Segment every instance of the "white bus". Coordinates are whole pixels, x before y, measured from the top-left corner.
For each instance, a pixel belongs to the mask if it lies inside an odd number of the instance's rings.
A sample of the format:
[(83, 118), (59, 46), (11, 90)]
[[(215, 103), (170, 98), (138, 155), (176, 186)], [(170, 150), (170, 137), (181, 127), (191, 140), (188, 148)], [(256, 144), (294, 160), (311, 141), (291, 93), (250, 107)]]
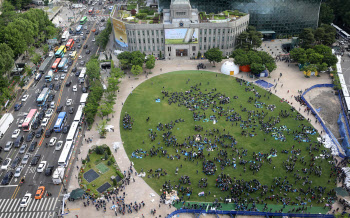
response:
[(88, 93), (83, 93), (81, 96), (80, 101), (80, 105), (86, 106), (84, 105), (86, 105), (86, 103), (88, 97)]
[(85, 82), (86, 72), (86, 67), (85, 67), (83, 68), (82, 68), (81, 72), (80, 72), (78, 80), (79, 80), (79, 83), (84, 83)]
[(84, 105), (79, 105), (76, 113), (74, 119), (74, 121), (79, 122), (79, 125), (81, 125), (81, 122), (83, 117), (83, 113)]
[(66, 140), (66, 142), (74, 142), (75, 140), (76, 134), (78, 129), (79, 123), (80, 122), (73, 121), (73, 122), (68, 133)]
[(66, 142), (63, 148), (60, 156), (58, 160), (58, 166), (65, 167), (68, 165), (70, 157), (71, 157), (72, 151), (74, 146), (72, 141), (66, 141)]

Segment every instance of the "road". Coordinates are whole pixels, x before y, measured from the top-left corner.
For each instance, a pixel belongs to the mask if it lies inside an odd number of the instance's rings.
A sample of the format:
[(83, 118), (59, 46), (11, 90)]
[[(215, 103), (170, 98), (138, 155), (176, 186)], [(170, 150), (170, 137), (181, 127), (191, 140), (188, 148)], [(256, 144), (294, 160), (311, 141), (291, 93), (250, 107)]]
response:
[[(28, 152), (28, 150), (23, 154), (19, 154), (19, 149), (14, 147), (8, 152), (3, 150), (0, 155), (3, 160), (10, 157), (13, 161), (16, 157), (22, 158), (27, 152), (31, 157), (29, 161), (24, 167), (19, 178), (12, 178), (8, 185), (0, 185), (0, 217), (14, 217), (19, 218), (24, 217), (28, 218), (35, 217), (44, 217), (42, 218), (52, 217), (59, 212), (60, 208), (63, 191), (63, 185), (54, 185), (52, 181), (52, 176), (45, 176), (45, 173), (38, 173), (37, 170), (38, 165), (34, 166), (30, 165), (31, 158), (37, 154), (41, 154), (40, 161), (47, 161), (47, 165), (52, 165), (56, 167), (61, 151), (55, 151), (55, 147), (46, 146), (52, 137), (57, 137), (57, 141), (65, 141), (67, 134), (53, 132), (50, 137), (46, 138), (44, 133), (40, 138), (33, 137), (33, 141), (26, 142), (27, 135), (31, 132), (20, 131), (20, 135), (24, 136), (24, 142), (30, 146), (31, 142), (35, 141), (39, 144), (33, 152)], [(81, 60), (87, 62), (92, 54), (96, 54), (98, 48), (93, 41), (95, 37), (95, 33), (91, 32), (92, 27), (101, 26), (107, 22), (101, 22), (102, 18), (108, 19), (108, 6), (106, 4), (106, 10), (102, 10), (103, 6), (97, 3), (94, 7), (95, 11), (101, 10), (100, 15), (96, 15), (92, 17), (87, 13), (83, 16), (88, 16), (88, 21), (85, 25), (87, 30), (83, 29), (83, 35), (88, 39), (82, 40), (83, 36), (74, 36), (80, 39), (81, 49), (77, 49), (77, 42), (74, 46), (77, 52), (83, 58), (74, 60), (72, 65), (67, 72), (64, 79), (52, 80), (53, 84), (61, 84), (61, 89), (57, 91), (53, 90), (50, 92), (55, 94), (55, 108), (46, 129), (53, 128), (57, 118), (56, 107), (63, 106), (63, 111), (67, 112), (67, 119), (64, 125), (71, 125), (80, 102), (80, 98), (82, 93), (82, 86), (85, 84), (80, 85), (78, 79), (72, 70), (75, 66), (79, 70), (86, 64), (81, 64)], [(41, 89), (46, 83), (44, 78), (49, 69), (48, 69), (39, 82), (34, 81), (30, 87), (23, 93), (29, 95), (28, 99), (25, 101), (19, 111), (14, 111), (13, 108), (8, 111), (14, 116), (14, 121), (0, 142), (3, 148), (8, 141), (15, 141), (11, 137), (14, 130), (19, 128), (18, 126), (21, 119), (25, 118), (24, 114), (29, 112), (32, 108), (40, 111), (44, 110), (36, 105), (36, 100), (37, 96), (41, 91)], [(44, 185), (46, 189), (44, 196), (41, 200), (32, 200), (26, 208), (20, 208), (19, 205), (21, 200), (26, 193), (31, 193), (33, 198), (39, 186)], [(2, 180), (7, 171), (0, 171), (0, 181)], [(67, 99), (72, 99), (72, 106), (66, 106)], [(73, 85), (78, 85), (78, 91), (74, 93), (72, 89)], [(68, 113), (69, 107), (74, 107), (74, 114)], [(73, 82), (69, 88), (64, 85), (69, 81)], [(21, 178), (25, 178), (25, 183), (20, 185)], [(85, 54), (88, 48), (92, 52), (89, 54)], [(59, 74), (61, 76), (64, 72), (58, 72), (53, 75)], [(50, 192), (52, 196), (48, 197), (46, 192)], [(54, 57), (49, 67), (50, 68), (55, 59)], [(78, 23), (71, 28), (76, 29)], [(84, 45), (89, 45), (85, 50)], [(68, 57), (69, 51), (64, 56)], [(8, 169), (13, 172), (15, 169)], [(21, 99), (15, 103), (20, 103)], [(66, 175), (69, 175), (67, 171), (66, 169)]]

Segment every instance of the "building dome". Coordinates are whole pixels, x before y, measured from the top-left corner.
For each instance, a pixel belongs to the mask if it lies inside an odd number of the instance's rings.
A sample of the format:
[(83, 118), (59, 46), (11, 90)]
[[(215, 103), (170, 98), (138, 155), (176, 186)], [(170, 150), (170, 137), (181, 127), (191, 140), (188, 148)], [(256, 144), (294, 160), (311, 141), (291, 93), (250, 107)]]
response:
[(222, 65), (221, 69), (221, 73), (228, 75), (235, 75), (239, 74), (239, 66), (235, 65), (232, 61), (227, 61)]

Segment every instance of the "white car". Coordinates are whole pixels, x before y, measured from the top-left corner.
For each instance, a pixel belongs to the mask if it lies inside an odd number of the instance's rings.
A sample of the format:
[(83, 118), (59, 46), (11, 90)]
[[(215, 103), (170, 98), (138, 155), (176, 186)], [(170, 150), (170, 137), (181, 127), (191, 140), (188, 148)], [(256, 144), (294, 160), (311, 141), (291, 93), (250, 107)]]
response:
[(17, 167), (15, 171), (14, 176), (16, 178), (20, 177), (21, 173), (21, 172), (23, 168), (24, 167), (21, 166)]
[(49, 118), (44, 118), (41, 124), (42, 127), (46, 127), (49, 121)]
[(18, 129), (14, 130), (14, 132), (12, 134), (11, 138), (15, 139), (19, 136), (20, 132), (20, 129)]
[(55, 81), (58, 81), (59, 79), (59, 75), (55, 75), (54, 78)]
[(72, 99), (67, 99), (66, 104), (68, 106), (72, 104)]
[(6, 158), (3, 162), (1, 168), (1, 170), (7, 170), (11, 162), (11, 158)]
[(4, 149), (4, 151), (10, 151), (14, 143), (12, 141), (8, 141), (5, 146)]
[(47, 110), (45, 114), (45, 117), (50, 118), (51, 117), (53, 113), (53, 108), (52, 110), (51, 108)]
[(83, 36), (84, 34), (85, 33), (81, 33), (80, 36)]
[(43, 172), (46, 166), (47, 162), (48, 161), (41, 161), (37, 169), (38, 174), (39, 173)]
[(60, 79), (63, 80), (65, 79), (66, 75), (67, 74), (61, 74), (61, 75)]
[(73, 52), (71, 52), (70, 51), (69, 56), (72, 56)]
[(95, 42), (95, 38), (94, 39), (93, 37), (92, 42)]
[(23, 123), (25, 119), (23, 118), (24, 119), (20, 119), (18, 123), (18, 128), (21, 128)]
[(78, 58), (78, 59), (82, 59), (82, 58), (81, 54)]
[(62, 148), (63, 142), (64, 141), (59, 141), (56, 143), (55, 150), (58, 151)]
[(21, 163), (22, 165), (26, 165), (28, 163), (30, 156), (28, 153), (24, 155), (22, 160)]
[(72, 89), (74, 93), (75, 92), (77, 91), (77, 85), (74, 85)]
[(24, 95), (21, 100), (23, 102), (24, 102), (28, 99), (29, 95)]
[(52, 137), (49, 142), (49, 146), (54, 146), (56, 144), (57, 138), (56, 137)]
[(22, 199), (20, 203), (20, 207), (27, 207), (30, 201), (31, 201), (32, 195), (31, 193), (26, 193)]

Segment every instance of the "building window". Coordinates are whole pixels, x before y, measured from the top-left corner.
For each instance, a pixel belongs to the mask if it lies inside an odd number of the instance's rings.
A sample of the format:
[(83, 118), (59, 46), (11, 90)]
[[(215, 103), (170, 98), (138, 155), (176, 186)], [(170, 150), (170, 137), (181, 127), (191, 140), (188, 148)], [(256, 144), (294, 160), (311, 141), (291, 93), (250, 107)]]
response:
[(157, 38), (157, 43), (159, 43), (159, 38)]
[(225, 29), (223, 29), (223, 34), (225, 34)]
[(152, 32), (152, 37), (154, 34), (154, 30), (150, 31)]
[(204, 37), (204, 43), (206, 43), (206, 37)]
[(209, 44), (211, 41), (211, 37), (209, 37)]
[(161, 43), (163, 43), (163, 38), (161, 38)]
[(155, 51), (155, 46), (153, 46), (153, 51)]
[(186, 15), (186, 12), (176, 12), (176, 16), (182, 16)]
[(148, 43), (150, 43), (150, 39), (148, 37)]
[(143, 29), (142, 32), (143, 37), (145, 34)]
[(211, 46), (209, 44), (208, 46), (208, 50), (209, 50)]
[(211, 29), (209, 29), (209, 34), (211, 34)]
[(146, 46), (144, 46), (144, 51), (146, 51)]
[(202, 29), (200, 29), (200, 36), (202, 33)]
[(225, 37), (223, 35), (222, 40), (223, 42)]
[(156, 36), (160, 35), (159, 34), (159, 30), (156, 30)]
[(218, 29), (218, 34), (220, 34), (220, 30), (222, 29)]
[(145, 43), (145, 38), (143, 38), (143, 43)]
[(196, 51), (196, 46), (192, 46), (192, 51)]
[(213, 38), (213, 42), (215, 43), (215, 35)]
[(138, 32), (138, 35), (140, 35), (140, 31), (136, 31)]
[(216, 32), (216, 29), (213, 29), (213, 33), (215, 36)]
[(151, 47), (149, 46), (148, 45), (148, 50), (151, 51)]
[(163, 36), (163, 30), (161, 30), (161, 36)]
[(202, 46), (200, 46), (200, 50), (202, 50)]
[(204, 29), (204, 33), (206, 36), (207, 32), (207, 29)]
[(147, 30), (147, 36), (149, 36), (149, 30)]
[(139, 39), (139, 45), (141, 43), (141, 39)]
[(221, 49), (224, 49), (224, 47), (225, 46), (221, 45)]
[(154, 38), (152, 38), (152, 42), (154, 45)]

